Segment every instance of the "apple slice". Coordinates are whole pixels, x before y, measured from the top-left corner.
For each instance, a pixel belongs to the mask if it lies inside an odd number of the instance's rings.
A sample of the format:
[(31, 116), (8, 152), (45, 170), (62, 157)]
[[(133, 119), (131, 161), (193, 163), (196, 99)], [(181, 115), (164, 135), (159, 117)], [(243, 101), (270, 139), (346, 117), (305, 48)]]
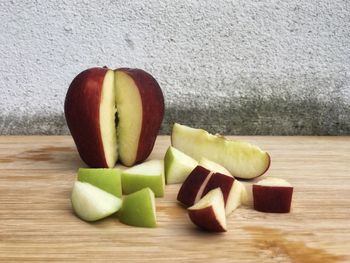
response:
[(97, 168), (79, 168), (78, 173), (78, 181), (85, 182), (89, 183), (103, 190), (112, 194), (117, 197), (122, 198), (121, 176), (121, 172), (119, 169)]
[(198, 164), (198, 162), (175, 148), (171, 146), (167, 149), (164, 159), (165, 171), (166, 184), (174, 184), (183, 183), (184, 181), (191, 172)]
[(290, 212), (291, 202), (292, 202), (293, 188), (286, 180), (277, 178), (272, 178), (270, 177), (253, 184), (253, 191), (254, 209), (258, 211), (264, 212), (277, 213), (286, 213)]
[(225, 167), (234, 177), (248, 179), (257, 177), (263, 174), (268, 170), (270, 163), (270, 157), (268, 153), (263, 151), (259, 148), (246, 142), (235, 140), (231, 140), (219, 135), (212, 135), (205, 131), (200, 129), (196, 129), (175, 123), (173, 127), (171, 136), (172, 146), (190, 156), (196, 160), (199, 160), (204, 157), (209, 159)]
[(141, 227), (156, 227), (156, 213), (155, 198), (154, 194), (150, 188), (145, 188), (141, 190), (133, 193), (124, 197), (122, 207), (118, 213), (119, 220), (123, 223), (129, 225)]
[(124, 165), (131, 166), (146, 159), (152, 151), (164, 114), (164, 101), (162, 92), (156, 80), (148, 73), (140, 69), (130, 69), (124, 68), (113, 70), (106, 68), (92, 68), (82, 72), (74, 78), (68, 89), (65, 101), (64, 110), (67, 123), (82, 160), (91, 167), (114, 167), (118, 157)]
[(224, 200), (223, 195), (220, 188), (216, 188), (207, 193), (207, 194), (194, 205), (188, 208), (188, 213), (191, 220), (194, 224), (203, 229), (208, 231), (217, 232), (223, 232), (227, 231), (226, 226), (226, 218), (225, 213)]
[(116, 212), (120, 209), (122, 203), (121, 199), (92, 185), (88, 183), (76, 181), (74, 184), (71, 199), (72, 206), (77, 216), (86, 221), (95, 221), (106, 217)]
[(205, 168), (214, 172), (220, 173), (224, 175), (226, 175), (232, 177), (231, 173), (224, 167), (221, 165), (215, 162), (209, 160), (205, 158), (201, 158), (199, 162), (199, 166), (200, 165)]
[(149, 187), (154, 193), (156, 197), (162, 197), (164, 194), (165, 183), (164, 174), (164, 164), (163, 160), (151, 160), (135, 166), (131, 168), (127, 169), (122, 172), (122, 188), (124, 194), (129, 194), (140, 190), (144, 188)]
[(177, 200), (187, 207), (191, 206), (197, 202), (201, 197), (205, 187), (212, 174), (212, 172), (201, 166), (196, 166), (194, 169), (188, 176), (182, 185), (179, 191), (177, 196)]

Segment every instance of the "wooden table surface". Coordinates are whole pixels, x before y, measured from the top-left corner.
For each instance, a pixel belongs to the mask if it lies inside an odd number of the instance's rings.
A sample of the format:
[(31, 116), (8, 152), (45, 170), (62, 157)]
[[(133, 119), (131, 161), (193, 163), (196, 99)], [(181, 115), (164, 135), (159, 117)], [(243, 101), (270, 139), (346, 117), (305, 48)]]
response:
[[(212, 234), (199, 231), (190, 222), (184, 209), (177, 204), (176, 197), (179, 185), (166, 186), (166, 197), (157, 199), (158, 227), (153, 229), (131, 227), (121, 224), (114, 215), (97, 223), (87, 223), (80, 220), (73, 214), (69, 200), (73, 182), (76, 178), (77, 169), (85, 165), (80, 160), (70, 136), (21, 136), (17, 137), (0, 137), (0, 262), (25, 261), (97, 261), (112, 262), (135, 261), (162, 262), (166, 261), (193, 262), (207, 261), (214, 262), (350, 262), (350, 137), (237, 137), (257, 144), (271, 154), (273, 164), (266, 175), (284, 178), (294, 185), (295, 189), (291, 214), (271, 214), (257, 212), (248, 207), (241, 207), (228, 217), (228, 232), (223, 234)], [(161, 135), (158, 139), (151, 158), (162, 158), (170, 142), (169, 137)]]

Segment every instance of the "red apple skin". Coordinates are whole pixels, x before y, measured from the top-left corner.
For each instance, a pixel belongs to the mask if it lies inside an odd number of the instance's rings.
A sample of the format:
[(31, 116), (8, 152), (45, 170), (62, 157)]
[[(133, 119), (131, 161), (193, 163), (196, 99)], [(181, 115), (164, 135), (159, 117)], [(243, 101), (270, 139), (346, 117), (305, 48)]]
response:
[(211, 172), (205, 168), (201, 166), (197, 165), (199, 166), (195, 167), (188, 177), (186, 179), (182, 185), (177, 196), (177, 200), (187, 207), (192, 206), (195, 202), (196, 197), (199, 190), (202, 185)]
[(143, 70), (139, 69), (124, 68), (120, 68), (116, 71), (120, 71), (130, 76), (133, 80), (138, 88), (141, 95), (142, 107), (143, 109), (141, 130), (138, 147), (135, 163), (133, 165), (141, 162), (148, 158), (153, 149), (164, 115), (164, 99), (162, 91), (159, 85), (153, 76)]
[(188, 214), (192, 222), (199, 227), (205, 230), (213, 232), (225, 232), (227, 231), (218, 221), (215, 214), (212, 206), (211, 206), (201, 209), (188, 209)]
[(290, 211), (292, 199), (293, 191), (293, 187), (269, 186), (253, 185), (253, 193), (254, 209), (261, 212), (276, 213), (289, 213)]
[(235, 179), (232, 177), (219, 173), (214, 173), (209, 180), (206, 186), (205, 187), (202, 195), (201, 198), (205, 196), (208, 192), (216, 188), (220, 187), (221, 190), (223, 194), (225, 206), (231, 189), (233, 186)]
[(75, 77), (69, 87), (65, 100), (64, 109), (66, 121), (81, 158), (89, 167), (99, 167), (103, 168), (107, 167), (100, 130), (99, 109), (104, 78), (108, 70), (107, 68), (91, 68), (82, 72)]

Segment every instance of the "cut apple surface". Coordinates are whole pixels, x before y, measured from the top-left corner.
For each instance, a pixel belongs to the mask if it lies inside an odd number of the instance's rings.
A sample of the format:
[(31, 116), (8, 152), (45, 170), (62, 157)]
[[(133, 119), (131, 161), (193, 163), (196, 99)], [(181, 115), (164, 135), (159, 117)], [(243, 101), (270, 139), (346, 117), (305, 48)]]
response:
[(88, 183), (76, 181), (74, 185), (71, 197), (71, 201), (73, 209), (78, 217), (86, 221), (95, 221), (106, 217), (116, 212), (120, 209), (122, 203), (121, 199)]
[(215, 162), (209, 160), (205, 158), (201, 158), (199, 162), (199, 166), (200, 165), (205, 168), (214, 172), (220, 173), (224, 175), (230, 176), (232, 177), (231, 173), (224, 167), (221, 165)]
[(109, 168), (79, 168), (78, 173), (78, 181), (85, 182), (89, 183), (95, 186), (120, 198), (122, 197), (121, 175), (121, 171), (119, 169)]
[(165, 176), (167, 185), (168, 184), (174, 184), (183, 183), (187, 177), (191, 172), (198, 164), (198, 162), (192, 158), (173, 147), (171, 145), (167, 150), (164, 158)]
[(286, 213), (290, 212), (291, 202), (292, 202), (293, 188), (286, 180), (277, 178), (267, 178), (253, 184), (253, 193), (254, 209), (258, 211), (264, 212), (277, 213)]
[(156, 217), (156, 211), (155, 198), (154, 194), (150, 188), (146, 188), (131, 194), (124, 197), (122, 207), (118, 213), (119, 220), (123, 223), (129, 225), (141, 227), (156, 227), (157, 222)]
[(164, 101), (162, 92), (156, 80), (148, 73), (140, 69), (133, 69), (123, 68), (115, 70), (104, 68), (92, 68), (82, 72), (73, 80), (67, 92), (64, 109), (67, 123), (80, 155), (84, 162), (91, 167), (113, 167), (118, 159), (126, 166), (131, 166), (146, 159), (152, 151), (164, 114)]
[(191, 206), (197, 202), (202, 196), (202, 194), (206, 185), (212, 174), (212, 172), (203, 167), (198, 165), (193, 170), (188, 176), (182, 185), (179, 191), (177, 196), (177, 200), (186, 206)]
[(263, 174), (268, 170), (270, 163), (270, 157), (268, 153), (253, 145), (246, 142), (235, 140), (229, 140), (222, 136), (210, 134), (204, 130), (191, 128), (186, 126), (175, 123), (173, 127), (171, 136), (172, 146), (183, 152), (198, 161), (204, 157), (225, 167), (234, 177), (248, 179), (257, 177)]
[(226, 227), (226, 219), (224, 201), (223, 195), (220, 188), (216, 188), (207, 193), (207, 194), (194, 205), (188, 208), (188, 213), (191, 220), (194, 224), (203, 229), (208, 231), (219, 232), (225, 232), (227, 228)]
[(154, 193), (156, 197), (162, 197), (164, 194), (165, 183), (164, 174), (164, 164), (163, 160), (151, 160), (122, 171), (122, 188), (124, 194), (129, 194), (140, 190), (144, 188), (149, 187)]

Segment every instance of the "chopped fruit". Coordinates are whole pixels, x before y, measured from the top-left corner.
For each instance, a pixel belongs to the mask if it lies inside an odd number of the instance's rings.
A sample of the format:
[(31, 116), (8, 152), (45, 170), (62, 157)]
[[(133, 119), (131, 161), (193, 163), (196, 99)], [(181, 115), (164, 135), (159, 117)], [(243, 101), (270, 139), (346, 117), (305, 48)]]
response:
[(225, 175), (230, 176), (232, 177), (231, 173), (225, 168), (221, 165), (212, 161), (209, 160), (205, 158), (201, 158), (199, 162), (199, 166), (200, 165), (205, 168), (214, 172), (220, 173)]
[(286, 180), (277, 178), (267, 178), (253, 184), (253, 191), (254, 209), (258, 211), (264, 212), (277, 213), (286, 213), (290, 212), (291, 202), (292, 202), (293, 188)]

